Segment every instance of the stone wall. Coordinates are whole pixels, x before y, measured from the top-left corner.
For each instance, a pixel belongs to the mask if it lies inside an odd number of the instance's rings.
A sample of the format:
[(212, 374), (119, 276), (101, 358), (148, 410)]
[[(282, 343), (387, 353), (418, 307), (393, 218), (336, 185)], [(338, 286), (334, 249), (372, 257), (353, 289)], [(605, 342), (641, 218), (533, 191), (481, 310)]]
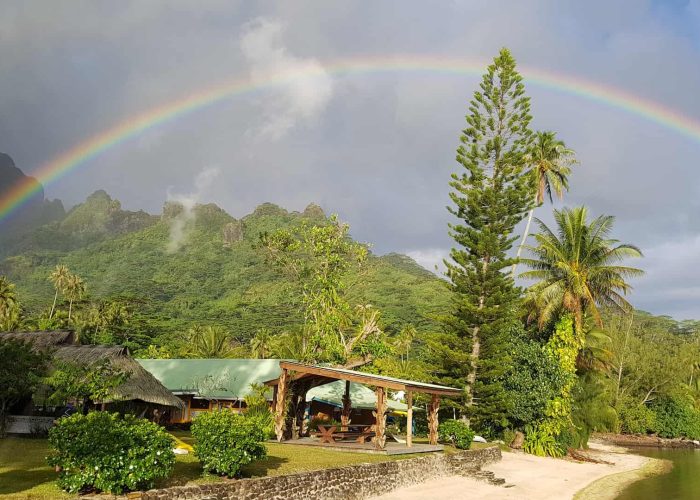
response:
[[(235, 499), (247, 500), (252, 499), (286, 500), (316, 498), (351, 499), (363, 499), (389, 492), (394, 489), (449, 475), (460, 475), (484, 477), (480, 472), (481, 466), (501, 460), (500, 449), (494, 446), (489, 448), (464, 451), (452, 454), (435, 453), (415, 458), (369, 464), (363, 464), (296, 474), (261, 478), (247, 479), (202, 485), (177, 487), (159, 490), (150, 490), (139, 495), (142, 500), (170, 500), (189, 499), (212, 500)], [(139, 498), (138, 494), (130, 494), (129, 498)]]

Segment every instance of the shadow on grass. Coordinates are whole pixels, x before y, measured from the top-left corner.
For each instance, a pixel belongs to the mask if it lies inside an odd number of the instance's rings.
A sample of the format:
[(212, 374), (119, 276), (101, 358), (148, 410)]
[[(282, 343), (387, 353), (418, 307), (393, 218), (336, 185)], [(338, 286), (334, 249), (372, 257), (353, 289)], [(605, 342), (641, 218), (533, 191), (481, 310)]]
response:
[(53, 470), (45, 468), (36, 468), (32, 469), (11, 469), (0, 472), (0, 495), (6, 495), (25, 492), (26, 491), (41, 486), (50, 489), (53, 482), (56, 479), (57, 475)]
[(287, 458), (269, 455), (263, 460), (256, 461), (243, 467), (242, 472), (243, 477), (258, 477), (272, 475), (268, 472), (278, 469), (290, 460)]

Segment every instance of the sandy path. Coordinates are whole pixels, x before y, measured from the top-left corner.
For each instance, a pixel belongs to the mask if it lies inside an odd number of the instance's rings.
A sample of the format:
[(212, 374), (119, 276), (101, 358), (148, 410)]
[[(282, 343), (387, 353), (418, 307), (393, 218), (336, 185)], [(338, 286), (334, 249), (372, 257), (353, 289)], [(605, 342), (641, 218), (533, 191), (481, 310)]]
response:
[(417, 485), (399, 489), (377, 498), (383, 500), (444, 499), (571, 499), (575, 493), (601, 477), (641, 468), (649, 460), (643, 457), (626, 453), (623, 449), (597, 443), (590, 443), (593, 453), (597, 458), (615, 463), (614, 465), (578, 463), (567, 460), (537, 457), (520, 453), (512, 453), (504, 452), (502, 461), (483, 468), (494, 472), (496, 476), (506, 478), (506, 486), (496, 486), (472, 479), (457, 476), (428, 481)]

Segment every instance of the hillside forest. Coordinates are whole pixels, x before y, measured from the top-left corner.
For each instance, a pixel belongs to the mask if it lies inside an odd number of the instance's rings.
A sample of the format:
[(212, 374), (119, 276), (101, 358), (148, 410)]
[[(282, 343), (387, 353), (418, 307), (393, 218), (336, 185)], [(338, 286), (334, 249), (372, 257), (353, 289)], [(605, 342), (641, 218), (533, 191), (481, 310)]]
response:
[[(211, 203), (190, 208), (168, 201), (159, 215), (124, 210), (119, 201), (100, 190), (66, 212), (59, 202), (47, 203), (34, 222), (5, 227), (0, 238), (0, 331), (73, 330), (81, 343), (127, 345), (134, 356), (148, 358), (283, 358), (345, 366), (398, 377), (439, 383), (464, 389), (462, 398), (443, 402), (441, 412), (460, 417), (482, 436), (509, 439), (517, 430), (524, 433), (526, 452), (560, 457), (569, 448), (584, 447), (592, 431), (608, 431), (700, 439), (700, 322), (653, 315), (633, 308), (632, 284), (642, 278), (642, 251), (631, 242), (617, 241), (613, 214), (594, 217), (586, 206), (557, 209), (549, 226), (538, 218), (555, 198), (565, 198), (572, 170), (581, 168), (575, 154), (553, 131), (532, 131), (530, 101), (512, 55), (504, 48), (493, 60), (468, 105), (465, 127), (460, 134), (453, 176), (444, 183), (451, 197), (449, 233), (454, 243), (443, 275), (436, 275), (402, 254), (374, 255), (369, 244), (354, 241), (349, 226), (312, 203), (302, 212), (291, 212), (268, 202), (238, 220)], [(173, 243), (173, 227), (179, 227), (185, 238)]]

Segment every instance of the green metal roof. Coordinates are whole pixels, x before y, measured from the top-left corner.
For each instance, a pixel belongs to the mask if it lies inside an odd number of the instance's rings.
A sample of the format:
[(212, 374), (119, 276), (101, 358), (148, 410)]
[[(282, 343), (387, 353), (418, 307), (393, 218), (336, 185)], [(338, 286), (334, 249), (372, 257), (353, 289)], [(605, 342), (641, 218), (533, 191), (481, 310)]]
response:
[[(314, 400), (342, 407), (342, 400), (345, 390), (345, 381), (340, 380), (310, 389), (306, 398), (307, 402)], [(350, 382), (350, 395), (352, 408), (363, 409), (374, 409), (376, 405), (376, 393), (362, 384)], [(387, 399), (387, 405), (391, 410), (406, 411), (407, 405), (403, 403), (397, 402), (391, 399)]]
[(175, 394), (188, 394), (201, 395), (197, 388), (204, 386), (208, 388), (207, 392), (209, 397), (224, 399), (242, 399), (250, 393), (250, 385), (278, 377), (281, 373), (279, 366), (279, 360), (271, 359), (137, 359), (138, 362), (168, 389)]
[[(274, 359), (137, 359), (136, 361), (164, 385), (167, 389), (176, 394), (189, 394), (200, 395), (197, 388), (206, 385), (209, 389), (209, 397), (224, 399), (244, 399), (250, 392), (250, 385), (254, 383), (260, 384), (280, 376), (281, 370), (279, 366), (280, 360)], [(316, 400), (342, 407), (342, 399), (345, 389), (345, 381), (339, 380), (308, 390), (307, 401)], [(376, 392), (361, 384), (350, 383), (350, 393), (353, 408), (374, 409), (376, 402)], [(390, 409), (404, 411), (408, 408), (405, 404), (388, 399), (387, 404)], [(210, 390), (214, 386), (219, 390)], [(206, 382), (208, 378), (211, 382)]]

